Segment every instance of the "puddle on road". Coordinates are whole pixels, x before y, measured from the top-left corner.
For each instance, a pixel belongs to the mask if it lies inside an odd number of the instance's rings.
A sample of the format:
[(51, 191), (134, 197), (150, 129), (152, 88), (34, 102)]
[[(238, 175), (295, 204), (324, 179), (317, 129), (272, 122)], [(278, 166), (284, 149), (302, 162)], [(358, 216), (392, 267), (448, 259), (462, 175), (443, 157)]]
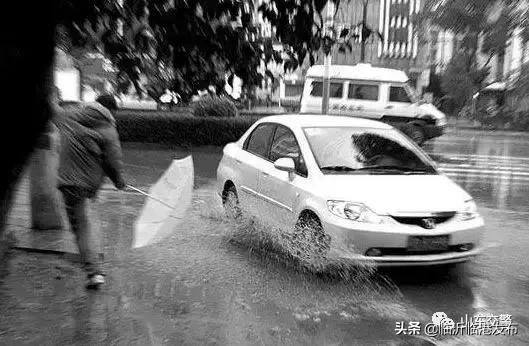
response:
[(349, 336), (349, 340), (375, 340), (387, 338), (396, 338), (394, 333), (395, 321), (424, 319), (428, 318), (405, 303), (398, 288), (386, 276), (378, 274), (373, 267), (364, 263), (337, 260), (321, 263), (322, 266), (307, 265), (296, 258), (296, 247), (290, 238), (285, 236), (283, 232), (269, 228), (254, 220), (243, 218), (236, 220), (229, 219), (219, 210), (202, 209), (198, 211), (213, 224), (222, 226), (224, 234), (220, 237), (228, 250), (232, 249), (247, 261), (257, 275), (256, 282), (257, 292), (252, 293), (252, 301), (263, 314), (273, 315), (272, 310), (280, 310), (295, 321), (297, 328), (310, 335), (318, 335), (322, 342), (335, 333)]
[[(397, 287), (370, 267), (336, 262), (327, 265), (325, 270), (316, 273), (303, 266), (293, 258), (289, 242), (278, 232), (272, 232), (256, 223), (247, 220), (236, 223), (226, 218), (217, 197), (210, 191), (195, 190), (195, 196), (187, 217), (164, 242), (143, 248), (127, 250), (131, 243), (131, 231), (135, 215), (141, 206), (142, 198), (129, 196), (125, 205), (119, 198), (107, 198), (104, 209), (120, 208), (122, 214), (110, 213), (103, 219), (104, 228), (116, 230), (107, 234), (106, 244), (114, 244), (107, 248), (111, 285), (123, 301), (127, 301), (127, 310), (137, 317), (144, 317), (161, 337), (179, 343), (207, 343), (208, 339), (197, 334), (198, 330), (210, 330), (208, 338), (213, 337), (219, 344), (266, 343), (323, 344), (357, 340), (361, 343), (397, 339), (394, 330), (396, 321), (418, 318), (421, 314), (405, 303)], [(176, 334), (175, 329), (185, 329)]]
[[(261, 343), (316, 344), (343, 343), (372, 344), (403, 339), (395, 334), (395, 322), (400, 321), (426, 321), (430, 318), (408, 301), (393, 280), (365, 265), (336, 262), (316, 273), (300, 264), (292, 255), (291, 244), (280, 234), (247, 219), (236, 223), (225, 217), (218, 200), (211, 192), (196, 191), (187, 219), (164, 242), (143, 248), (130, 250), (132, 222), (142, 203), (142, 198), (129, 198), (125, 206), (119, 198), (110, 198), (105, 201), (104, 209), (121, 208), (122, 214), (108, 213), (104, 219), (104, 227), (110, 230), (106, 243), (111, 244), (107, 250), (110, 271), (109, 279), (113, 292), (127, 302), (124, 309), (139, 318), (144, 318), (162, 339), (166, 338), (171, 343), (208, 343), (210, 337), (220, 344)], [(199, 330), (209, 330), (207, 338), (200, 335)]]
[[(326, 269), (316, 273), (305, 267), (293, 257), (289, 241), (280, 233), (248, 220), (234, 222), (226, 218), (217, 197), (211, 191), (195, 190), (195, 195), (186, 220), (164, 242), (139, 249), (130, 250), (132, 224), (145, 198), (126, 194), (126, 202), (117, 194), (101, 201), (101, 210), (120, 210), (121, 213), (103, 212), (102, 222), (106, 237), (106, 255), (110, 294), (121, 302), (118, 311), (149, 324), (154, 334), (167, 344), (206, 344), (214, 339), (219, 344), (382, 344), (412, 340), (410, 336), (396, 336), (395, 331), (396, 321), (429, 321), (432, 307), (456, 317), (472, 311), (476, 298), (473, 293), (483, 289), (475, 286), (481, 280), (480, 287), (487, 284), (489, 267), (479, 266), (466, 273), (449, 277), (423, 271), (398, 272), (375, 271), (368, 266), (337, 262), (327, 265)], [(511, 308), (499, 312), (517, 312)], [(418, 345), (428, 341), (416, 340)]]

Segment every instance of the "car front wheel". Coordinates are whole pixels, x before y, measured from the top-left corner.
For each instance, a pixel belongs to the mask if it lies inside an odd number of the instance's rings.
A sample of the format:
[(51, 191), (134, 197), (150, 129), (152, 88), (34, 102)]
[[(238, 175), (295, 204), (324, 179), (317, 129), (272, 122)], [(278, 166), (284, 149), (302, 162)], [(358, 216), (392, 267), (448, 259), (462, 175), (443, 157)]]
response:
[(327, 258), (327, 254), (330, 248), (330, 237), (326, 235), (322, 226), (321, 223), (316, 216), (310, 215), (303, 215), (298, 221), (295, 227), (293, 236), (294, 256), (299, 259), (301, 263), (312, 269), (321, 269), (324, 265)]
[(227, 216), (231, 219), (238, 219), (241, 215), (241, 211), (237, 192), (235, 186), (231, 185), (225, 189), (223, 199), (223, 205)]

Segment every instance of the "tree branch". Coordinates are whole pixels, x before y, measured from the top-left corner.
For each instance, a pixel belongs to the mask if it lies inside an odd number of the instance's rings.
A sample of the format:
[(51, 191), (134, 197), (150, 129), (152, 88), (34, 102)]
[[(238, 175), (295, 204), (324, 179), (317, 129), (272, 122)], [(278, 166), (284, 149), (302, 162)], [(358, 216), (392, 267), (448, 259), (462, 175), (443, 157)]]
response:
[(492, 51), (489, 56), (486, 62), (483, 66), (483, 68), (487, 67), (489, 63), (490, 63), (492, 59), (495, 54), (495, 53), (496, 52)]

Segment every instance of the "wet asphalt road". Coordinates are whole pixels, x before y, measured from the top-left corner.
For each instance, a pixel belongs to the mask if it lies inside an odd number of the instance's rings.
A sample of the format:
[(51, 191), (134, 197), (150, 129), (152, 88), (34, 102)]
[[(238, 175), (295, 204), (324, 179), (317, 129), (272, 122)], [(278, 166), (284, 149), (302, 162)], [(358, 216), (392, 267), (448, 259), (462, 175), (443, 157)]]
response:
[[(434, 312), (442, 311), (457, 322), (460, 318), (480, 312), (512, 315), (512, 321), (518, 324), (518, 334), (514, 336), (469, 336), (462, 333), (457, 336), (428, 338), (438, 344), (522, 344), (529, 342), (529, 263), (527, 256), (529, 245), (529, 138), (521, 138), (473, 132), (446, 135), (427, 147), (441, 169), (473, 195), (487, 224), (485, 242), (493, 246), (474, 261), (447, 272), (428, 269), (385, 270), (368, 276), (360, 275), (353, 279), (326, 278), (301, 272), (279, 255), (267, 251), (262, 230), (258, 229), (244, 235), (248, 230), (223, 218), (219, 201), (212, 188), (215, 172), (220, 156), (221, 148), (193, 148), (196, 178), (194, 203), (187, 219), (165, 243), (134, 251), (126, 250), (130, 237), (125, 236), (128, 218), (123, 216), (109, 222), (121, 225), (120, 251), (111, 251), (112, 262), (118, 267), (121, 291), (137, 305), (138, 313), (151, 323), (154, 335), (167, 344), (314, 344), (318, 345), (383, 344), (428, 344), (424, 336), (396, 335), (396, 322), (419, 321), (424, 327)], [(127, 144), (125, 148), (126, 169), (132, 183), (146, 187), (156, 179), (172, 158), (187, 155), (185, 151), (164, 147)], [(137, 206), (141, 205), (142, 199), (138, 197)], [(135, 208), (129, 206), (132, 217)], [(114, 204), (119, 208), (119, 197)]]
[[(101, 217), (108, 284), (100, 296), (61, 298), (59, 292), (81, 290), (76, 282), (54, 280), (49, 292), (41, 299), (57, 302), (55, 310), (71, 307), (64, 299), (71, 299), (73, 312), (79, 304), (84, 312), (66, 313), (65, 320), (52, 325), (67, 327), (70, 319), (76, 340), (59, 339), (70, 332), (44, 332), (40, 315), (28, 315), (34, 325), (34, 335), (60, 335), (52, 344), (100, 344), (98, 337), (107, 340), (124, 329), (121, 315), (138, 322), (129, 327), (146, 337), (134, 344), (193, 345), (414, 345), (428, 344), (449, 345), (521, 345), (529, 343), (529, 262), (526, 255), (529, 245), (529, 137), (502, 136), (469, 131), (443, 136), (427, 148), (442, 170), (473, 195), (487, 224), (485, 242), (492, 247), (472, 262), (448, 271), (429, 269), (386, 270), (373, 273), (350, 271), (348, 279), (341, 277), (342, 271), (332, 272), (325, 276), (306, 273), (295, 266), (276, 247), (267, 230), (246, 223), (236, 224), (224, 218), (219, 199), (212, 188), (222, 148), (204, 147), (189, 150), (145, 144), (124, 144), (126, 176), (131, 184), (145, 188), (156, 181), (173, 158), (192, 153), (195, 165), (195, 187), (192, 207), (171, 236), (161, 243), (140, 249), (130, 250), (132, 224), (145, 199), (141, 195), (108, 191), (102, 194), (99, 205)], [(512, 321), (518, 325), (518, 334), (514, 336), (471, 336), (467, 335), (426, 337), (422, 328), (421, 335), (396, 335), (396, 322), (420, 321), (422, 326), (431, 321), (431, 315), (441, 310), (454, 320), (480, 312), (512, 315)], [(103, 320), (91, 319), (94, 310), (107, 311), (95, 316), (106, 316)], [(78, 329), (94, 338), (82, 341)], [(103, 330), (107, 335), (90, 334), (90, 330)], [(34, 296), (37, 288), (30, 288), (26, 296)], [(39, 268), (38, 257), (29, 265)], [(114, 339), (116, 345), (128, 344)]]

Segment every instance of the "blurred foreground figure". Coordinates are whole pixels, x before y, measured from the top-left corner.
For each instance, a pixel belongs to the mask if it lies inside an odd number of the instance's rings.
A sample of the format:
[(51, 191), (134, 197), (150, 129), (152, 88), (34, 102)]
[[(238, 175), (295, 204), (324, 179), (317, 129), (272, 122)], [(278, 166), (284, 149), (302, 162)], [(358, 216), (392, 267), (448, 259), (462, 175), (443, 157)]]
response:
[(59, 115), (62, 110), (60, 106), (61, 98), (59, 89), (56, 86), (52, 91), (50, 102), (54, 116), (48, 123), (44, 132), (39, 136), (39, 140), (31, 158), (29, 167), (30, 177), (31, 217), (33, 230), (63, 229), (63, 222), (61, 212), (61, 208), (60, 197), (56, 187), (57, 183), (60, 144), (58, 130), (54, 123), (54, 117)]
[(92, 233), (87, 216), (87, 200), (95, 197), (106, 176), (110, 178), (118, 189), (122, 190), (126, 186), (121, 173), (121, 148), (113, 114), (117, 108), (116, 100), (110, 95), (104, 95), (97, 98), (95, 103), (84, 104), (78, 109), (71, 111), (66, 111), (56, 120), (61, 134), (61, 145), (59, 169), (59, 188), (63, 195), (67, 213), (71, 228), (76, 237), (82, 262), (88, 278), (87, 288), (96, 289), (104, 282), (104, 276), (98, 258), (98, 251), (92, 243)]
[[(53, 79), (53, 72), (52, 68), (55, 43), (55, 26), (57, 21), (57, 1), (38, 1), (29, 3), (17, 1), (3, 2), (2, 12), (10, 14), (0, 22), (1, 47), (0, 52), (0, 74), (4, 80), (9, 81), (9, 85), (2, 93), (3, 100), (10, 100), (3, 103), (2, 114), (7, 115), (2, 117), (2, 127), (9, 135), (0, 136), (0, 156), (2, 160), (2, 169), (0, 169), (0, 265), (5, 263), (4, 258), (7, 248), (4, 239), (4, 232), (6, 228), (6, 222), (16, 185), (37, 142), (40, 134), (44, 131), (47, 123), (51, 119), (52, 113), (48, 101)], [(30, 21), (19, 19), (31, 17)]]

